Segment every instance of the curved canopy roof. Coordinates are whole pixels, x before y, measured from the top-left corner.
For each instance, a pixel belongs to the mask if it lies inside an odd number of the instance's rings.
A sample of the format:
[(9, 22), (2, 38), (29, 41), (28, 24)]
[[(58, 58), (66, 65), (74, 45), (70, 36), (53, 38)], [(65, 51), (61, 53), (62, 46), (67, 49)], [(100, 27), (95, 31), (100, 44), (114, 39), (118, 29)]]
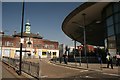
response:
[(86, 33), (86, 40), (87, 44), (89, 44), (99, 46), (103, 46), (104, 44), (105, 34), (105, 30), (102, 20), (102, 16), (101, 14), (103, 10), (103, 8), (109, 4), (109, 2), (96, 2), (98, 3), (92, 2), (87, 2), (89, 3), (84, 3), (77, 8), (68, 15), (63, 22), (62, 27), (63, 32), (72, 39), (77, 41), (83, 43), (83, 27), (84, 23), (83, 25), (84, 18), (82, 14), (84, 13), (86, 14), (85, 17)]

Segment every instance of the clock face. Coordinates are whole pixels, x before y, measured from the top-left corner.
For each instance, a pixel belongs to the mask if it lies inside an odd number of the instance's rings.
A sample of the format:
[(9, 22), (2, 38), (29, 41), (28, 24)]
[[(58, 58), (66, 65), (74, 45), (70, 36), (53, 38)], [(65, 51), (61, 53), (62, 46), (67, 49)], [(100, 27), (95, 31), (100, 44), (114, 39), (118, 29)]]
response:
[(26, 26), (26, 33), (30, 33), (30, 26)]

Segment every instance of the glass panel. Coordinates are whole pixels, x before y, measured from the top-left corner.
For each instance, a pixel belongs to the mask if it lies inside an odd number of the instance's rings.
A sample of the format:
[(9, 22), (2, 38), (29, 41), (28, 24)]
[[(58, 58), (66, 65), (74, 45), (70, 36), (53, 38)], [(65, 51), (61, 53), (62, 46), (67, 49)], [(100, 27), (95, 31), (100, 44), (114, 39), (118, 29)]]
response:
[(45, 57), (46, 53), (47, 52), (42, 52), (42, 56), (43, 54)]
[(107, 7), (106, 10), (106, 16), (110, 16), (112, 13), (112, 5), (111, 5)]
[(120, 46), (120, 34), (118, 35), (117, 36), (117, 45)]
[(115, 24), (116, 32), (116, 34), (119, 34), (120, 32), (120, 22), (119, 24)]
[(119, 46), (117, 46), (118, 51), (120, 54), (120, 44)]
[(119, 3), (115, 3), (113, 7), (114, 7), (114, 12), (116, 12), (120, 11), (120, 1)]
[(108, 45), (109, 49), (113, 49), (116, 48), (115, 40), (115, 36), (110, 36), (112, 37), (108, 37)]
[(53, 55), (56, 55), (56, 52), (53, 52)]
[(112, 25), (113, 26), (109, 26), (108, 29), (108, 36), (114, 35), (114, 26)]
[(114, 18), (115, 16), (115, 23), (116, 23), (120, 22), (120, 13), (116, 13), (118, 14), (115, 14)]
[(107, 26), (109, 26), (113, 24), (113, 17), (112, 16), (106, 19), (108, 20), (105, 22), (107, 22)]

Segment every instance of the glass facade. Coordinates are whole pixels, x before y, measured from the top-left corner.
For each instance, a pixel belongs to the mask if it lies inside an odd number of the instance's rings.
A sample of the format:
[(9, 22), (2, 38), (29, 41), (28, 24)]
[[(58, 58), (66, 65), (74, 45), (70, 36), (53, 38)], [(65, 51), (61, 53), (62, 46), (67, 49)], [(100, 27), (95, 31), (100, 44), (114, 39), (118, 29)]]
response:
[[(106, 38), (107, 40), (107, 47), (108, 49), (112, 49), (113, 50), (114, 48), (114, 51), (119, 51), (120, 53), (120, 2), (115, 2), (117, 3), (111, 3), (103, 9), (103, 15), (102, 13), (105, 24), (105, 26), (107, 34)], [(115, 53), (116, 55), (116, 52)]]

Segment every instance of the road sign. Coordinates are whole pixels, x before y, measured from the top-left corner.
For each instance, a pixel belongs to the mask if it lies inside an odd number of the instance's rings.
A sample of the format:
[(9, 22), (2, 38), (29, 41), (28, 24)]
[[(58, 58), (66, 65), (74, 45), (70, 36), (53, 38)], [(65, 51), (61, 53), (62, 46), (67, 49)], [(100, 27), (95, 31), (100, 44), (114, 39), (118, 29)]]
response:
[(24, 38), (21, 38), (21, 39), (20, 43), (24, 43)]

